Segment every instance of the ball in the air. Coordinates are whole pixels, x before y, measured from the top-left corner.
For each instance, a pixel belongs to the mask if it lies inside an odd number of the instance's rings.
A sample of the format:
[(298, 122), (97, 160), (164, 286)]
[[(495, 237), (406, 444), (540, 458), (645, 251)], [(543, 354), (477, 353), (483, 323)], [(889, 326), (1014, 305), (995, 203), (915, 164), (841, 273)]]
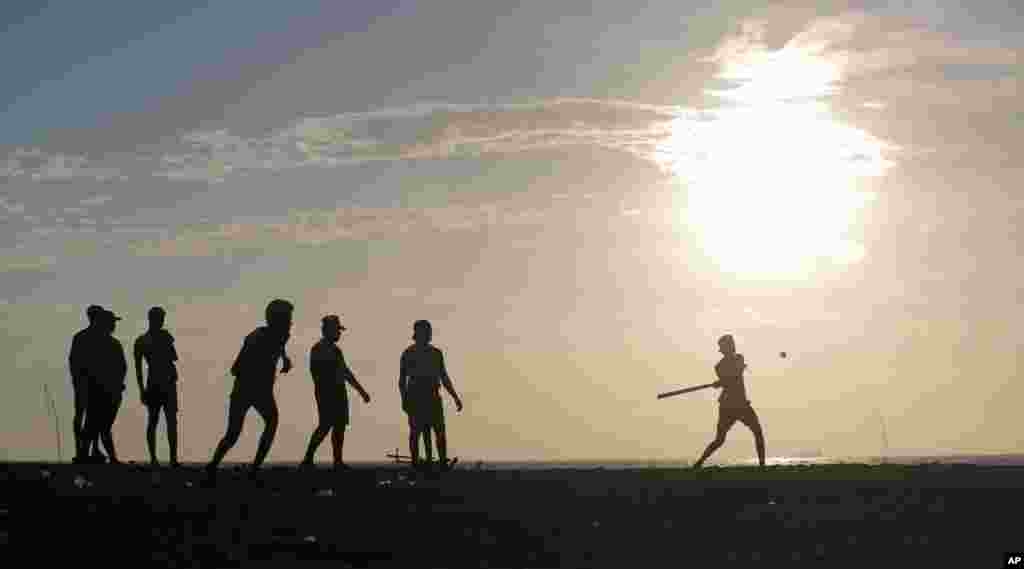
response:
[(784, 351), (779, 353), (780, 358), (785, 358), (787, 357), (787, 353)]

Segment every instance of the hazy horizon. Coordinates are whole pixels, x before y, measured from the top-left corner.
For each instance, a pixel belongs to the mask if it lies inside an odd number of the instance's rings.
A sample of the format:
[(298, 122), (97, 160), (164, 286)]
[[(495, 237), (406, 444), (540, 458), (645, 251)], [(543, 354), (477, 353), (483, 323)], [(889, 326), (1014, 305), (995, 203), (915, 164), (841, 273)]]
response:
[[(290, 299), (296, 308), (289, 349), (295, 370), (277, 377), (281, 421), (268, 461), (300, 460), (317, 417), (308, 360), (323, 314), (337, 313), (347, 328), (338, 346), (373, 400), (367, 406), (350, 390), (352, 421), (344, 446), (351, 461), (376, 461), (408, 439), (397, 388), (398, 360), (417, 319), (429, 319), (465, 408), (460, 415), (444, 394), (451, 455), (496, 460), (567, 460), (598, 456), (693, 459), (714, 436), (717, 390), (656, 401), (658, 392), (713, 381), (719, 335), (732, 333), (749, 366), (745, 386), (764, 426), (770, 457), (816, 448), (829, 455), (877, 456), (883, 415), (891, 449), (931, 449), (930, 453), (1024, 453), (1020, 421), (1022, 339), (1011, 327), (1024, 316), (1020, 258), (1024, 132), (1021, 62), (1024, 14), (1011, 3), (901, 2), (654, 2), (647, 6), (574, 1), (521, 6), (465, 0), (387, 1), (355, 6), (310, 0), (279, 4), (230, 1), (131, 7), (63, 1), (0, 7), (5, 75), (0, 95), (0, 354), (13, 364), (0, 397), (3, 460), (50, 460), (56, 440), (44, 383), (58, 408), (65, 460), (71, 456), (72, 392), (66, 361), (72, 335), (85, 326), (85, 307), (101, 303), (123, 317), (116, 332), (129, 357), (150, 306), (163, 305), (179, 352), (182, 460), (207, 461), (225, 428), (231, 365), (245, 335), (263, 323), (263, 308), (272, 297)], [(132, 366), (114, 433), (122, 460), (145, 461), (144, 416)], [(753, 457), (752, 434), (738, 424), (712, 461)], [(251, 460), (263, 424), (253, 411), (227, 462)], [(168, 460), (162, 421), (157, 452)]]

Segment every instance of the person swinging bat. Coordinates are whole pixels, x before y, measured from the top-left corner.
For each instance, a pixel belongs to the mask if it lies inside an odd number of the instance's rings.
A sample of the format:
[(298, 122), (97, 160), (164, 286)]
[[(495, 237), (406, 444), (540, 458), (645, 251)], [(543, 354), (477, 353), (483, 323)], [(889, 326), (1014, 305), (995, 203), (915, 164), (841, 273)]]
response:
[(722, 392), (719, 398), (719, 413), (715, 438), (708, 445), (701, 456), (693, 465), (694, 470), (701, 468), (708, 457), (724, 443), (726, 435), (737, 420), (749, 427), (753, 434), (760, 467), (765, 467), (765, 443), (762, 428), (757, 415), (747, 397), (743, 380), (743, 373), (746, 367), (743, 356), (737, 353), (734, 338), (728, 334), (718, 339), (719, 351), (724, 355), (714, 368), (720, 381), (713, 383), (659, 395), (659, 397), (710, 387), (721, 388)]

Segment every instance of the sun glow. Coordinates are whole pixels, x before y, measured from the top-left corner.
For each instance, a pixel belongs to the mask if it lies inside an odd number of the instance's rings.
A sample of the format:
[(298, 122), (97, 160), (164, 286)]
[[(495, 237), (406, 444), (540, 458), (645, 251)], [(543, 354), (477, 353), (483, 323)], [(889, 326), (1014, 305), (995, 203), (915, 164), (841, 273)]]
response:
[(864, 178), (881, 175), (888, 164), (881, 155), (885, 144), (865, 132), (840, 122), (821, 97), (834, 92), (841, 68), (804, 50), (786, 49), (725, 63), (720, 78), (738, 81), (736, 88), (710, 92), (730, 102), (729, 106), (675, 119), (666, 142), (658, 151), (660, 161), (687, 183), (688, 203), (685, 221), (698, 237), (705, 251), (723, 270), (747, 276), (773, 277), (808, 276), (821, 259), (844, 264), (858, 261), (866, 254), (863, 246), (851, 237), (859, 212), (874, 196), (863, 188)]

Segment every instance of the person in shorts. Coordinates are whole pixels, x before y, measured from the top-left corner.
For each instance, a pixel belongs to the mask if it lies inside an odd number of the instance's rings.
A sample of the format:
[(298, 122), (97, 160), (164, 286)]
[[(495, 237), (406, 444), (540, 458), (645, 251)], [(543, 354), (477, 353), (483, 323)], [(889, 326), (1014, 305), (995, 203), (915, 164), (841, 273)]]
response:
[(714, 368), (719, 379), (714, 386), (723, 390), (719, 398), (719, 412), (716, 435), (693, 467), (697, 469), (701, 468), (706, 459), (724, 443), (727, 433), (737, 421), (741, 422), (753, 432), (760, 467), (765, 467), (765, 443), (762, 428), (756, 413), (747, 397), (743, 377), (746, 366), (743, 356), (737, 353), (733, 335), (724, 335), (718, 341), (719, 349), (723, 356)]
[(327, 315), (322, 320), (322, 338), (312, 348), (310, 354), (310, 371), (314, 381), (314, 393), (318, 411), (318, 424), (311, 436), (302, 466), (307, 467), (312, 466), (315, 452), (327, 434), (331, 432), (334, 466), (338, 469), (348, 469), (343, 460), (343, 447), (346, 427), (349, 423), (349, 405), (346, 384), (350, 384), (360, 395), (365, 403), (370, 403), (370, 397), (347, 366), (342, 352), (337, 345), (342, 331), (346, 330), (337, 315)]
[(431, 432), (436, 435), (441, 469), (448, 470), (454, 464), (448, 461), (446, 432), (440, 389), (442, 385), (453, 399), (459, 412), (463, 409), (462, 401), (455, 390), (446, 370), (442, 351), (430, 343), (432, 339), (432, 327), (429, 321), (419, 320), (414, 323), (414, 343), (402, 353), (400, 363), (399, 388), (403, 409), (408, 415), (410, 430), (409, 443), (411, 460), (414, 468), (420, 468), (419, 439), (423, 437), (426, 457), (426, 467), (430, 468), (433, 458)]
[(242, 347), (231, 368), (231, 373), (235, 378), (229, 406), (227, 431), (216, 448), (213, 457), (206, 467), (208, 478), (213, 479), (219, 464), (230, 449), (236, 444), (241, 432), (245, 416), (250, 408), (255, 408), (264, 420), (265, 425), (252, 466), (252, 475), (258, 471), (270, 450), (278, 427), (279, 415), (274, 393), (278, 361), (282, 362), (281, 373), (288, 373), (293, 366), (286, 352), (286, 345), (290, 337), (294, 307), (290, 302), (276, 298), (267, 305), (265, 312), (266, 325), (258, 328), (246, 336)]
[[(121, 319), (112, 312), (105, 309), (100, 315), (98, 329), (100, 333), (94, 346), (96, 350), (91, 356), (88, 375), (90, 379), (89, 385), (88, 405), (86, 413), (84, 444), (86, 450), (102, 441), (110, 463), (118, 464), (112, 431), (122, 400), (127, 372), (127, 362), (122, 343), (112, 335), (116, 328), (116, 322)], [(94, 462), (103, 462), (103, 456), (96, 452)]]
[[(149, 329), (137, 338), (134, 345), (134, 361), (141, 402), (148, 410), (146, 437), (151, 465), (155, 466), (159, 465), (156, 450), (156, 433), (161, 411), (163, 412), (166, 424), (171, 467), (178, 467), (178, 392), (177, 387), (178, 375), (176, 364), (178, 357), (174, 343), (174, 337), (164, 327), (166, 312), (161, 306), (151, 307), (148, 313)], [(144, 388), (143, 379), (143, 361), (147, 369), (147, 381)]]
[(97, 343), (102, 341), (101, 322), (105, 310), (101, 306), (92, 305), (87, 308), (86, 313), (89, 324), (73, 336), (68, 358), (69, 368), (72, 379), (74, 410), (72, 422), (76, 453), (73, 459), (73, 463), (83, 463), (88, 462), (90, 450), (86, 444), (86, 439), (84, 435), (84, 424), (88, 407), (89, 387), (92, 381), (90, 377), (90, 370), (92, 362), (98, 352)]

